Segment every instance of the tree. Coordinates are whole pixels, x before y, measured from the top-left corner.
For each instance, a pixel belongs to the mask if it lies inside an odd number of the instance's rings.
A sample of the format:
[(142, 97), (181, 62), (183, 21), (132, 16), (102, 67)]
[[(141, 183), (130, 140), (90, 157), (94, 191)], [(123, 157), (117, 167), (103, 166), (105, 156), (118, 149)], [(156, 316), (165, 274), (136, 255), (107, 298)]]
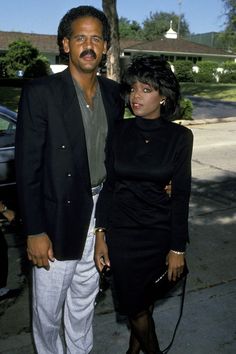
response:
[(24, 72), (26, 68), (39, 54), (38, 50), (31, 45), (31, 43), (23, 40), (19, 40), (11, 43), (5, 57), (3, 59), (5, 66), (6, 73), (8, 77), (16, 77), (19, 70), (21, 70)]
[(24, 78), (34, 78), (39, 77), (46, 76), (50, 74), (50, 66), (48, 61), (47, 58), (41, 55), (40, 55), (32, 61), (26, 68), (24, 74)]
[(117, 81), (121, 80), (120, 79), (120, 61), (119, 63), (120, 54), (119, 35), (118, 16), (116, 8), (116, 0), (102, 0), (102, 2), (103, 10), (107, 17), (109, 21), (111, 28), (111, 46), (107, 54), (107, 77), (108, 77)]
[(225, 3), (224, 4), (226, 19), (226, 28), (221, 37), (222, 41), (226, 43), (227, 47), (228, 50), (232, 51), (236, 51), (236, 4), (235, 0), (221, 0)]
[[(170, 27), (170, 21), (172, 21), (173, 26), (172, 24), (173, 29), (178, 29), (179, 16), (172, 12), (173, 13), (160, 12), (156, 12), (154, 13), (150, 13), (150, 17), (145, 20), (143, 24), (143, 35), (145, 39), (152, 40), (158, 37), (158, 36), (162, 36), (167, 32)], [(179, 32), (181, 36), (185, 36), (190, 33), (189, 28), (189, 26), (184, 17), (184, 15), (181, 15), (180, 20), (180, 32)]]
[[(27, 41), (23, 40), (19, 40), (11, 43), (5, 57), (2, 58), (2, 64), (4, 68), (5, 73), (7, 77), (13, 78), (18, 76), (17, 72), (21, 71), (24, 73), (30, 65), (32, 66), (37, 60), (37, 59), (41, 57), (37, 48), (33, 47), (31, 43)], [(46, 58), (42, 59), (47, 62), (47, 69), (48, 69), (49, 64)], [(48, 72), (47, 71), (43, 73), (45, 74)]]
[(120, 17), (122, 18), (119, 18), (119, 30), (120, 38), (139, 39), (142, 37), (142, 28), (140, 24), (136, 21), (129, 22), (131, 21), (124, 17)]
[(227, 17), (226, 26), (227, 26), (226, 29), (227, 30), (234, 32), (236, 32), (236, 4), (235, 0), (223, 0), (224, 4), (226, 19)]

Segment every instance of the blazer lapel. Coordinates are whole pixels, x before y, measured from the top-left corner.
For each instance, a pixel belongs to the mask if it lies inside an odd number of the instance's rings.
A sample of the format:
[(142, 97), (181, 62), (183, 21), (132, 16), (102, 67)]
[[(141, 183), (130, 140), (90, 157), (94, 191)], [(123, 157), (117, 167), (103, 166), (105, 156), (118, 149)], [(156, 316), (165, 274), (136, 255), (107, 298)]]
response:
[(83, 183), (86, 182), (87, 187), (90, 189), (91, 187), (89, 169), (88, 161), (84, 128), (82, 119), (82, 115), (73, 82), (72, 78), (68, 69), (63, 72), (62, 79), (62, 90), (63, 94), (62, 103), (62, 117), (64, 122), (65, 130), (67, 134), (75, 164), (77, 167)]

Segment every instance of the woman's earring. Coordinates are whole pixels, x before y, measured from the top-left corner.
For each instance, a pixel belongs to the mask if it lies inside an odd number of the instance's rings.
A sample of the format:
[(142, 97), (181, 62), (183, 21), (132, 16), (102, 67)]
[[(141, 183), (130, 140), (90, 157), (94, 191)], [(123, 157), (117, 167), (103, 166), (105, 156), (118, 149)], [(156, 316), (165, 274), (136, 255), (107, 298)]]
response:
[(167, 99), (162, 99), (160, 102), (161, 105), (165, 106), (166, 100)]

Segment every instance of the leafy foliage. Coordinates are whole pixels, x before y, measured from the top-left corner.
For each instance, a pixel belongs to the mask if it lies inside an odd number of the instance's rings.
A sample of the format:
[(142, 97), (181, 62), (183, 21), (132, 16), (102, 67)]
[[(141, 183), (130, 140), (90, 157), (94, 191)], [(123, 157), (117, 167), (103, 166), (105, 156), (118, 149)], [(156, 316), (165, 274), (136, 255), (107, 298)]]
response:
[(224, 71), (223, 72), (220, 76), (220, 82), (223, 83), (236, 83), (236, 64), (235, 62), (227, 61), (222, 66)]
[(189, 26), (184, 17), (184, 15), (181, 15), (179, 23), (179, 16), (174, 13), (158, 12), (150, 13), (150, 17), (146, 18), (142, 26), (136, 21), (131, 21), (124, 17), (119, 18), (119, 26), (120, 38), (124, 38), (144, 40), (145, 39), (152, 40), (159, 36), (163, 36), (170, 28), (170, 23), (172, 20), (172, 26), (175, 31), (179, 30), (178, 29), (178, 25), (180, 24), (180, 35), (183, 36), (189, 34)]
[(138, 39), (142, 38), (142, 29), (140, 25), (137, 21), (131, 21), (124, 17), (121, 17), (119, 20), (119, 30), (120, 36), (121, 38)]
[(232, 32), (236, 32), (236, 4), (235, 0), (223, 0), (225, 9), (225, 14), (227, 18), (227, 24), (226, 22), (227, 28), (226, 26), (226, 31)]
[(197, 62), (197, 64), (195, 64), (199, 67), (199, 71), (198, 73), (194, 73), (195, 81), (196, 82), (200, 82), (211, 83), (216, 82), (215, 74), (216, 76), (216, 70), (219, 65), (219, 63), (211, 61), (203, 61), (201, 62)]
[(50, 66), (48, 60), (43, 56), (39, 56), (33, 60), (26, 68), (24, 73), (24, 77), (27, 78), (34, 78), (39, 77), (46, 76), (50, 74)]
[(192, 117), (193, 109), (193, 105), (190, 99), (186, 98), (182, 98), (180, 102), (180, 119), (186, 120), (190, 120), (194, 119)]
[[(40, 56), (37, 48), (33, 47), (31, 43), (27, 41), (23, 40), (19, 40), (11, 43), (5, 57), (1, 58), (2, 69), (7, 77), (12, 78), (17, 77), (17, 72), (21, 70), (21, 71), (25, 72), (30, 70), (29, 68), (33, 66), (39, 68), (39, 63), (42, 59), (45, 64), (45, 69), (47, 65), (47, 68), (43, 73), (42, 69), (42, 64), (41, 67), (40, 72), (44, 75), (48, 73), (48, 69), (49, 65), (47, 58)], [(35, 75), (37, 75), (36, 70), (34, 70)]]
[(222, 41), (222, 43), (226, 43), (227, 44), (227, 48), (226, 49), (231, 51), (236, 52), (236, 1), (234, 0), (222, 0), (224, 3), (226, 19), (226, 26), (225, 31), (221, 34), (220, 38)]
[[(162, 12), (156, 12), (154, 13), (150, 13), (150, 17), (145, 20), (143, 24), (143, 35), (145, 39), (152, 40), (156, 38), (157, 36), (161, 36), (165, 34), (168, 30), (170, 27), (170, 23), (172, 20), (172, 25), (173, 29), (177, 31), (178, 28), (179, 16), (174, 13), (175, 12), (170, 13)], [(181, 36), (186, 36), (189, 32), (189, 27), (185, 19), (184, 20), (184, 15), (181, 15), (180, 20), (180, 30), (179, 32)]]
[(194, 78), (192, 69), (192, 65), (193, 65), (191, 61), (179, 60), (173, 63), (175, 71), (175, 74), (179, 82), (194, 82)]

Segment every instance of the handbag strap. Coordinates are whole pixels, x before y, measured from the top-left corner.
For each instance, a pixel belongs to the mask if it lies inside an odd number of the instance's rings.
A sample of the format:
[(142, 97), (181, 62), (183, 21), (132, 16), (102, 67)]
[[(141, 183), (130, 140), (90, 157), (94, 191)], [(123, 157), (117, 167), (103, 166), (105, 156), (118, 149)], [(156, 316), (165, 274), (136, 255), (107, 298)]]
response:
[(183, 279), (182, 294), (181, 296), (180, 311), (178, 319), (173, 333), (172, 338), (169, 344), (162, 352), (164, 354), (168, 353), (174, 341), (178, 327), (182, 317), (184, 304), (185, 296), (186, 284), (187, 278), (187, 274)]

